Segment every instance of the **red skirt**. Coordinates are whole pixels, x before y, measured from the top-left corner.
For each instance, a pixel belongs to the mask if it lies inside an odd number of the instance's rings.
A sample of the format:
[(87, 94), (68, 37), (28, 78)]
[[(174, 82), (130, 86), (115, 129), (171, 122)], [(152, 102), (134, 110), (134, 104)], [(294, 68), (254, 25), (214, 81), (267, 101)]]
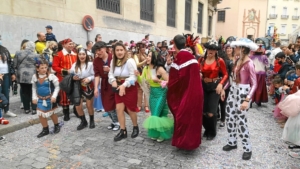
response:
[(101, 91), (101, 95), (102, 103), (103, 106), (105, 111), (111, 111), (116, 109), (115, 97), (115, 93), (112, 91), (112, 87), (108, 82), (108, 78), (102, 78), (101, 83), (101, 88), (99, 92)]
[(137, 112), (135, 111), (139, 108), (137, 108), (137, 87), (136, 85), (134, 86), (130, 86), (128, 89), (126, 86), (125, 91), (125, 95), (121, 96), (120, 97), (119, 93), (115, 93), (115, 100), (116, 104), (123, 103), (124, 103), (125, 107), (125, 109), (128, 109), (133, 112)]
[(253, 96), (252, 97), (252, 101), (256, 103), (267, 103), (268, 101), (268, 93), (266, 85), (266, 74), (256, 74), (257, 82), (257, 88)]

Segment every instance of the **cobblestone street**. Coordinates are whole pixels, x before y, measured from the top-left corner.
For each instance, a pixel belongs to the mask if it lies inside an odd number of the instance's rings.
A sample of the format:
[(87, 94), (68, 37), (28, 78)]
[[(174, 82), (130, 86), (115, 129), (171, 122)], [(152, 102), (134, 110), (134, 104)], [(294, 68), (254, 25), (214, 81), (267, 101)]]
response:
[[(119, 142), (113, 142), (113, 137), (118, 133), (105, 129), (111, 123), (108, 117), (102, 117), (102, 113), (95, 113), (96, 126), (95, 130), (87, 128), (80, 131), (75, 130), (80, 121), (73, 114), (70, 122), (65, 122), (59, 134), (46, 136), (40, 139), (35, 137), (42, 129), (41, 125), (37, 124), (6, 135), (6, 139), (0, 142), (1, 146), (0, 161), (2, 169), (13, 169), (48, 168), (46, 169), (59, 168), (87, 169), (98, 168), (104, 169), (108, 168), (115, 169), (123, 168), (136, 169), (145, 168), (190, 169), (197, 168), (201, 169), (208, 168), (251, 168), (255, 169), (264, 168), (272, 168), (284, 169), (282, 168), (296, 169), (300, 169), (300, 160), (289, 157), (288, 152), (287, 145), (280, 139), (282, 130), (275, 122), (272, 116), (271, 110), (272, 106), (264, 104), (261, 108), (257, 108), (255, 104), (249, 114), (249, 122), (251, 139), (253, 144), (253, 158), (249, 161), (245, 161), (241, 160), (242, 153), (242, 147), (240, 141), (238, 145), (238, 150), (227, 152), (222, 151), (222, 147), (226, 144), (227, 133), (225, 128), (220, 128), (217, 137), (212, 141), (203, 140), (201, 147), (194, 151), (187, 151), (179, 150), (171, 146), (171, 141), (166, 141), (162, 143), (158, 143), (147, 138), (146, 132), (142, 127), (142, 122), (148, 115), (141, 111), (138, 115), (141, 132), (138, 138), (134, 139), (129, 138), (133, 128), (128, 117), (127, 120), (127, 126), (129, 137)], [(50, 127), (54, 125), (49, 121)], [(58, 119), (62, 122), (62, 116)], [(20, 105), (15, 102), (15, 106)], [(12, 122), (14, 118), (9, 118)]]

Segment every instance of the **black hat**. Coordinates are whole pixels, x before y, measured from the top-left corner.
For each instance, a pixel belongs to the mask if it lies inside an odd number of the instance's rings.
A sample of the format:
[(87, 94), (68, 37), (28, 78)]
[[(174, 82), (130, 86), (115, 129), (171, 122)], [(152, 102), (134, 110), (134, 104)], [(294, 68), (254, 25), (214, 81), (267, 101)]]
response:
[(209, 41), (203, 45), (206, 49), (215, 50), (220, 50), (221, 48), (216, 40), (213, 39)]
[(53, 29), (51, 25), (48, 25), (44, 28)]

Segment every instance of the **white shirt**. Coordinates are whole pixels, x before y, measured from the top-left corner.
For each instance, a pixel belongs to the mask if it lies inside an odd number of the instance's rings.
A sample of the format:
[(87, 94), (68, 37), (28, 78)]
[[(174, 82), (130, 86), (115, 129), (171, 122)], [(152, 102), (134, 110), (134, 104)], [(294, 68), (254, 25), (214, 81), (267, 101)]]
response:
[[(127, 77), (122, 85), (126, 86), (124, 87), (129, 87), (135, 83), (137, 79), (135, 72), (137, 69), (136, 63), (135, 63), (134, 59), (130, 58), (129, 58), (124, 65), (120, 67), (116, 67), (113, 69), (110, 69), (110, 71), (108, 75), (109, 77), (109, 83), (112, 84), (115, 80), (116, 82), (116, 77)], [(113, 67), (112, 63), (113, 65), (114, 60), (111, 61), (111, 66), (110, 66), (111, 68)]]
[(4, 64), (2, 60), (0, 60), (0, 74), (7, 74), (8, 72), (8, 67), (7, 60)]
[(274, 67), (275, 57), (279, 52), (282, 52), (282, 50), (278, 47), (273, 50), (271, 52), (270, 56), (268, 58), (269, 62), (269, 66), (272, 64)]
[(75, 71), (76, 61), (72, 66), (70, 70), (70, 73), (72, 73), (76, 75), (81, 79), (87, 78), (91, 81), (95, 80), (94, 79), (94, 75), (93, 62), (88, 62), (87, 68), (85, 64), (81, 64), (81, 71), (78, 67), (77, 74)]

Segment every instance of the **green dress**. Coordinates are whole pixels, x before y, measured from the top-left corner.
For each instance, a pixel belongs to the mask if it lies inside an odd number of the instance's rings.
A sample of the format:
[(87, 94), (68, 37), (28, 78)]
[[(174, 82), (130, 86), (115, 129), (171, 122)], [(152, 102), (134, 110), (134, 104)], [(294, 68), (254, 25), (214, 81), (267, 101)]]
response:
[(151, 115), (145, 120), (143, 125), (144, 127), (148, 132), (148, 136), (151, 138), (158, 138), (166, 140), (171, 138), (173, 134), (174, 120), (168, 117), (169, 109), (167, 103), (166, 96), (167, 92), (167, 88), (162, 88), (159, 83), (153, 82), (152, 78), (151, 77), (151, 71), (148, 66), (143, 69), (142, 75), (138, 77), (138, 81), (145, 80), (149, 83), (150, 87), (150, 96), (149, 100)]

